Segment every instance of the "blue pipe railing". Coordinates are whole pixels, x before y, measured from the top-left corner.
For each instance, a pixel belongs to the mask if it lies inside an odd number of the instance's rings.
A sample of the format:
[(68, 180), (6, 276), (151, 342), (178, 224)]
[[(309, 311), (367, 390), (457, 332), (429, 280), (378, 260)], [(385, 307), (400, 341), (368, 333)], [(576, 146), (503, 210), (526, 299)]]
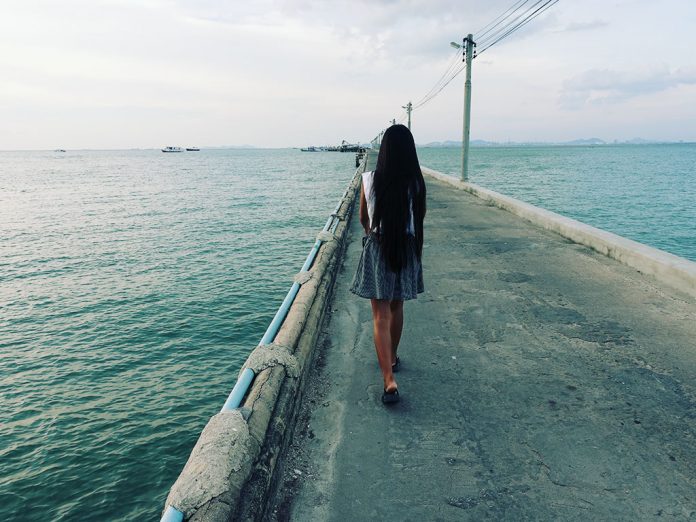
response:
[[(271, 344), (277, 335), (301, 286), (298, 282), (294, 282), (269, 325), (261, 340), (259, 345)], [(251, 386), (256, 375), (250, 368), (246, 368), (238, 378), (233, 388), (223, 406), (221, 412), (235, 409), (239, 407)], [(337, 215), (351, 187), (352, 181), (344, 192), (335, 209), (326, 222), (323, 231), (335, 231), (339, 222)], [(183, 522), (184, 513), (172, 506), (168, 505), (159, 522)], [(323, 241), (317, 238), (300, 271), (308, 271), (314, 261)]]
[[(300, 289), (301, 284), (294, 282), (280, 306), (258, 345), (267, 345), (273, 342), (289, 311)], [(227, 411), (238, 408), (252, 383), (255, 376), (253, 370), (246, 368), (239, 377), (236, 383), (220, 411)], [(312, 249), (306, 259), (302, 267), (301, 271), (307, 271), (311, 266), (321, 246), (322, 241), (317, 239)], [(345, 193), (340, 202), (336, 211), (329, 217), (322, 231), (328, 231), (332, 224), (345, 196)]]
[(161, 518), (160, 522), (182, 522), (184, 517), (184, 513), (169, 505), (165, 511), (165, 512)]

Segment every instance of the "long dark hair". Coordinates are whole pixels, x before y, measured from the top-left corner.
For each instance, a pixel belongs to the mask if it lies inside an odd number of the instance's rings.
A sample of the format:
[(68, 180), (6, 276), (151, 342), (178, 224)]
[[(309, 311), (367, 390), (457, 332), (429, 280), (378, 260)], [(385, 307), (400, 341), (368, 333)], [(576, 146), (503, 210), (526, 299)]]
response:
[(423, 221), (426, 203), (426, 189), (418, 159), (414, 139), (409, 129), (403, 125), (393, 125), (387, 129), (383, 136), (374, 175), (372, 194), (375, 203), (372, 227), (379, 230), (382, 255), (389, 268), (398, 273), (407, 263), (407, 248), (408, 244), (407, 229), (409, 222), (409, 201), (411, 201), (413, 211), (418, 260), (421, 258), (423, 243)]

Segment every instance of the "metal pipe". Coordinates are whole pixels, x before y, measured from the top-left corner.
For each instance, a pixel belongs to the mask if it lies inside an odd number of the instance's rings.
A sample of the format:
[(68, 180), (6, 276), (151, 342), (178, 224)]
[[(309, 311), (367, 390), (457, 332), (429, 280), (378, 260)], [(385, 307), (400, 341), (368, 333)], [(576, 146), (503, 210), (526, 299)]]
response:
[[(260, 345), (271, 344), (275, 338), (300, 288), (299, 284), (294, 282), (261, 340)], [(223, 406), (221, 411), (228, 411), (239, 407), (255, 377), (254, 371), (247, 367), (239, 377)], [(323, 227), (323, 231), (335, 230), (340, 220), (335, 217), (342, 205), (350, 189), (350, 184), (344, 192), (336, 208)], [(172, 506), (168, 506), (159, 522), (183, 522), (184, 514)], [(300, 270), (307, 271), (311, 267), (321, 246), (322, 242), (318, 238)]]
[[(263, 336), (259, 344), (264, 345), (271, 344), (275, 338), (287, 315), (292, 304), (300, 289), (299, 283), (293, 283)], [(252, 383), (255, 376), (254, 371), (248, 368), (241, 374), (221, 410), (222, 411), (227, 411), (238, 408)], [(301, 270), (306, 271), (310, 268), (322, 244), (321, 240), (316, 240), (314, 245), (303, 265)], [(329, 230), (335, 217), (330, 215), (323, 229), (325, 231)], [(336, 213), (344, 201), (342, 197), (336, 210)]]
[(284, 320), (300, 288), (299, 284), (295, 282), (291, 287), (276, 313), (259, 344), (262, 345), (267, 345), (272, 343), (276, 336), (278, 331)]
[(249, 387), (253, 381), (255, 375), (252, 369), (246, 368), (239, 377), (235, 385), (230, 393), (220, 412), (232, 410), (239, 407)]
[(184, 513), (169, 505), (165, 511), (165, 512), (161, 518), (160, 522), (183, 522)]

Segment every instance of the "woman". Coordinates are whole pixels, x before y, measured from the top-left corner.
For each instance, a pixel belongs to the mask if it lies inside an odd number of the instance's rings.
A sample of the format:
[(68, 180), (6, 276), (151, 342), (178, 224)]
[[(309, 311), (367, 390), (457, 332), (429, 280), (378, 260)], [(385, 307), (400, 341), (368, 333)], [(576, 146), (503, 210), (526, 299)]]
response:
[(388, 128), (383, 136), (375, 171), (363, 173), (360, 201), (360, 221), (367, 235), (363, 240), (363, 249), (351, 290), (356, 295), (371, 299), (374, 340), (377, 357), (384, 381), (382, 401), (387, 404), (399, 402), (398, 387), (393, 373), (398, 371), (400, 360), (397, 353), (403, 325), (403, 301), (415, 298), (424, 291), (421, 260), (423, 241), (423, 221), (426, 210), (426, 188), (419, 164), (413, 137), (408, 128), (402, 125), (395, 125)]

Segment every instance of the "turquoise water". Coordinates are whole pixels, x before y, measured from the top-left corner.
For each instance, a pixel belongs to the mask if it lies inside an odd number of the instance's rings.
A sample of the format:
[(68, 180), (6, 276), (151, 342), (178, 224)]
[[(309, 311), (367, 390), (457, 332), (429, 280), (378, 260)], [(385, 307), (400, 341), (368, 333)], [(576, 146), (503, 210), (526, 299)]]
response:
[[(692, 260), (696, 260), (696, 144), (592, 146), (486, 147), (472, 148), (469, 170), (471, 182), (597, 227)], [(418, 152), (421, 163), (434, 169), (460, 177), (461, 149), (423, 149)]]
[(154, 520), (207, 419), (221, 408), (248, 353), (258, 342), (354, 171), (354, 154), (306, 154), (292, 150), (248, 150), (171, 154), (152, 152), (0, 153), (0, 483), (0, 520)]
[[(354, 154), (308, 153), (291, 150), (205, 150), (198, 153), (164, 154), (158, 151), (0, 152), (0, 520), (157, 520), (165, 498), (208, 418), (219, 410), (234, 383), (239, 367), (262, 335), (353, 172)], [(662, 146), (487, 148), (472, 149), (471, 178), (476, 183), (692, 259), (696, 259), (695, 145)], [(452, 174), (460, 167), (458, 149), (422, 149), (421, 163)]]

